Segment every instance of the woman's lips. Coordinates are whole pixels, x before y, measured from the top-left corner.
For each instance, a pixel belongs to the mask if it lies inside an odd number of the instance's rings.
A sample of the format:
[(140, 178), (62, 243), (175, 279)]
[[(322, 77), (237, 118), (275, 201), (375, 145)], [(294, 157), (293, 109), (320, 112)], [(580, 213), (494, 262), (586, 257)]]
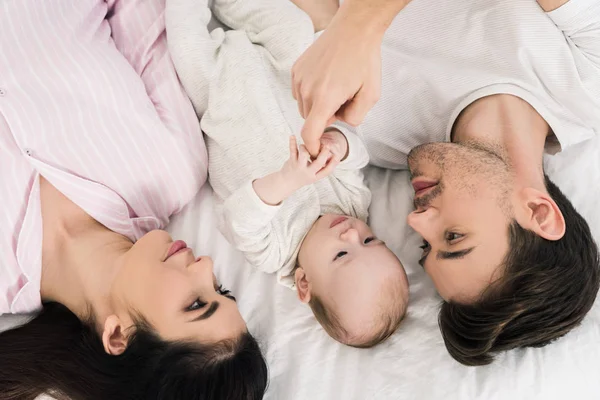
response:
[(169, 250), (165, 259), (165, 261), (172, 256), (178, 253), (178, 252), (186, 250), (188, 248), (186, 242), (185, 242), (181, 240), (176, 240), (178, 241), (173, 242)]

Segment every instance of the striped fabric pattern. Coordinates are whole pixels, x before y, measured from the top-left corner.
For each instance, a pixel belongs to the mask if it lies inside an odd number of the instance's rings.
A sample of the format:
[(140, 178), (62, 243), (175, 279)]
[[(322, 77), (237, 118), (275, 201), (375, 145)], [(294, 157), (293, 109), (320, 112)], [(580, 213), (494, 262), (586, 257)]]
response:
[(171, 215), (181, 210), (193, 197), (207, 179), (207, 155), (201, 131), (193, 109), (178, 80), (167, 50), (164, 26), (164, 0), (1, 0), (0, 5), (0, 199), (0, 313), (20, 313), (34, 311), (41, 306), (40, 295), (42, 225), (38, 184), (40, 174), (95, 219), (110, 229), (135, 241), (150, 230), (165, 227)]

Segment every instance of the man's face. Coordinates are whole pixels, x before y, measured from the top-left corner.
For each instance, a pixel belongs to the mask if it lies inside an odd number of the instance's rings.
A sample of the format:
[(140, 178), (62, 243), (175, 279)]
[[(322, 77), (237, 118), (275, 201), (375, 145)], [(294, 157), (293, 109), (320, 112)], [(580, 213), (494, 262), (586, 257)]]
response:
[(423, 256), (420, 262), (433, 281), (440, 295), (446, 300), (468, 303), (476, 300), (483, 290), (499, 277), (497, 273), (509, 249), (509, 226), (512, 219), (511, 195), (512, 191), (512, 178), (506, 163), (495, 154), (474, 144), (431, 143), (416, 147), (409, 153), (408, 162), (413, 179), (415, 210), (408, 217), (408, 224), (425, 239)]

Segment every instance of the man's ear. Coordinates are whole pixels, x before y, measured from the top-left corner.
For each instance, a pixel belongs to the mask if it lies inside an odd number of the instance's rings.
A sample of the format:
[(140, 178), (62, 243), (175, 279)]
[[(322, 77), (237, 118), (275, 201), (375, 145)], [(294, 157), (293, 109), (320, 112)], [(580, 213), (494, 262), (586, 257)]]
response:
[(307, 279), (305, 272), (302, 267), (297, 267), (295, 274), (295, 281), (298, 297), (300, 301), (306, 304), (310, 302), (311, 298), (311, 293), (310, 284)]
[(532, 188), (527, 188), (523, 190), (524, 214), (521, 219), (523, 221), (518, 221), (521, 226), (534, 232), (539, 236), (547, 240), (555, 241), (560, 239), (564, 236), (566, 229), (566, 224), (562, 213), (558, 206), (549, 194)]
[(128, 342), (128, 337), (124, 334), (125, 329), (120, 319), (115, 315), (111, 315), (105, 320), (102, 336), (103, 345), (106, 352), (111, 355), (121, 355), (126, 350)]

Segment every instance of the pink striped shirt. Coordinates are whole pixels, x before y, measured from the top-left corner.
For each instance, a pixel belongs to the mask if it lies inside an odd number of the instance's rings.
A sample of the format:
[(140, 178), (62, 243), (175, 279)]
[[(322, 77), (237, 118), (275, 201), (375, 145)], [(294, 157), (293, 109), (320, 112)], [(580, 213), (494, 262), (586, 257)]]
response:
[(180, 85), (167, 50), (164, 28), (164, 0), (0, 0), (0, 230), (0, 314), (31, 312), (41, 307), (40, 293), (42, 228), (38, 182), (40, 174), (95, 219), (110, 229), (136, 240), (150, 230), (165, 227), (171, 215), (181, 210), (195, 194), (206, 180), (207, 154), (197, 119), (190, 103)]

